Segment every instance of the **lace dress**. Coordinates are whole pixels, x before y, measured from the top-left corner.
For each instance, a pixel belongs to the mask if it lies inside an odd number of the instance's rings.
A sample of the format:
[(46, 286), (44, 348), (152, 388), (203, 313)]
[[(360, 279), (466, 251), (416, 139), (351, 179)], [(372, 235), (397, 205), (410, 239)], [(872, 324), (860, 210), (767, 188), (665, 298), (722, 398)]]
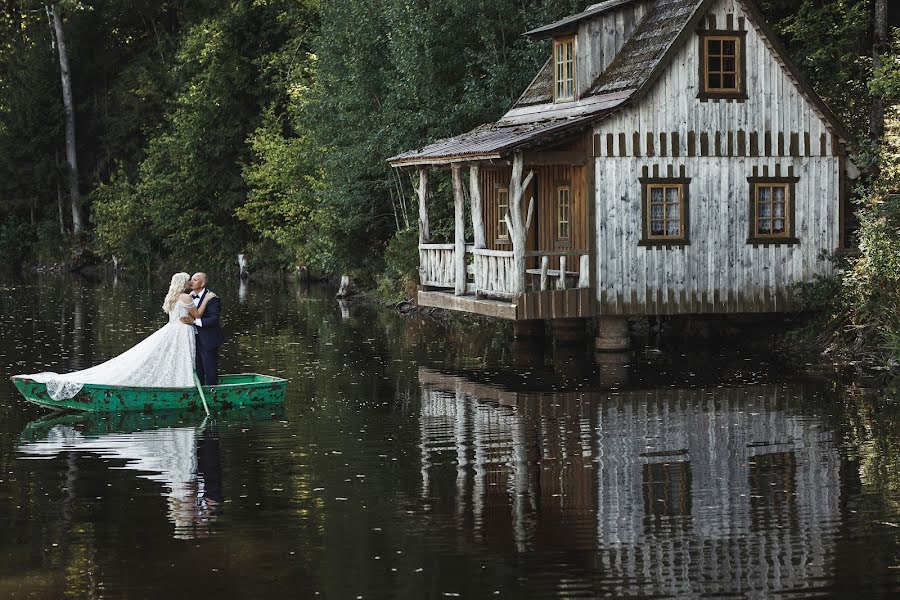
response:
[(177, 302), (169, 314), (169, 322), (164, 326), (125, 352), (103, 363), (87, 369), (65, 374), (47, 372), (21, 376), (46, 384), (48, 393), (55, 400), (67, 399), (76, 395), (85, 384), (93, 384), (136, 387), (194, 387), (193, 375), (195, 366), (195, 334), (192, 325), (181, 323), (179, 319), (187, 314), (192, 304)]

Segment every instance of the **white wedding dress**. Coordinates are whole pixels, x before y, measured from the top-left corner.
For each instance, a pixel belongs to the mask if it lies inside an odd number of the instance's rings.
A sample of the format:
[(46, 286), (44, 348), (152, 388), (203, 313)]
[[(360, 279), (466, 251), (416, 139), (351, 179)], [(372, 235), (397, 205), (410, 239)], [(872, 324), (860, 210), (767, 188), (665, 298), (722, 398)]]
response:
[(195, 333), (192, 325), (181, 323), (180, 318), (189, 314), (188, 310), (193, 304), (176, 303), (169, 315), (167, 324), (127, 351), (103, 363), (87, 369), (65, 374), (47, 372), (21, 376), (46, 384), (49, 395), (56, 401), (74, 397), (85, 384), (139, 387), (194, 387)]

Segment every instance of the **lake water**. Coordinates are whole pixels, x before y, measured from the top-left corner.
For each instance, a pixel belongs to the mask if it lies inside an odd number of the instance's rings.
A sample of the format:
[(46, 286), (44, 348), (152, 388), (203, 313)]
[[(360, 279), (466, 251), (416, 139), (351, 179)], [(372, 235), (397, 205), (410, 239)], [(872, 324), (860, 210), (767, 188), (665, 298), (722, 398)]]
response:
[(0, 598), (560, 598), (583, 597), (890, 598), (900, 594), (900, 399), (862, 384), (808, 375), (772, 356), (712, 344), (672, 350), (643, 349), (627, 357), (597, 359), (584, 348), (544, 348), (512, 340), (510, 326), (406, 316), (370, 305), (339, 306), (328, 289), (281, 285), (212, 285), (222, 296), (228, 342), (221, 354), (221, 372), (266, 372), (290, 379), (285, 406), (253, 414), (226, 414), (207, 421), (200, 415), (53, 415), (22, 400), (7, 379), (15, 373), (85, 368), (123, 351), (165, 323), (159, 307), (167, 284), (90, 283), (77, 278), (48, 276), (0, 285)]

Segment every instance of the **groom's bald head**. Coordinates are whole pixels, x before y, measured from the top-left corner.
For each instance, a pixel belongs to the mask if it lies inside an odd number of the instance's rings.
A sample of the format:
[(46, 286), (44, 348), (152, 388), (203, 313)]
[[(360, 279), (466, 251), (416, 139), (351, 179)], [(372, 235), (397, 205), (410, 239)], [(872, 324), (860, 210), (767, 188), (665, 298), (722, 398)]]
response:
[(190, 281), (192, 290), (196, 292), (202, 290), (206, 286), (208, 278), (206, 274), (202, 272), (197, 272), (192, 276)]

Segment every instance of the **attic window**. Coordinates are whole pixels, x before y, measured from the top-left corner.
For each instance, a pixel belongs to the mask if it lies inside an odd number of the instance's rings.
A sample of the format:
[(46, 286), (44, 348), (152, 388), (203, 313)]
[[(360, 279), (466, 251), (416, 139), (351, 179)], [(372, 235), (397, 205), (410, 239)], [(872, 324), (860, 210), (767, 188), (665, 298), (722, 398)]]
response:
[(746, 71), (745, 67), (746, 43), (746, 31), (699, 31), (699, 88), (698, 99), (746, 99)]
[(575, 99), (575, 36), (571, 37), (555, 39), (553, 43), (554, 65), (554, 101), (570, 101)]

